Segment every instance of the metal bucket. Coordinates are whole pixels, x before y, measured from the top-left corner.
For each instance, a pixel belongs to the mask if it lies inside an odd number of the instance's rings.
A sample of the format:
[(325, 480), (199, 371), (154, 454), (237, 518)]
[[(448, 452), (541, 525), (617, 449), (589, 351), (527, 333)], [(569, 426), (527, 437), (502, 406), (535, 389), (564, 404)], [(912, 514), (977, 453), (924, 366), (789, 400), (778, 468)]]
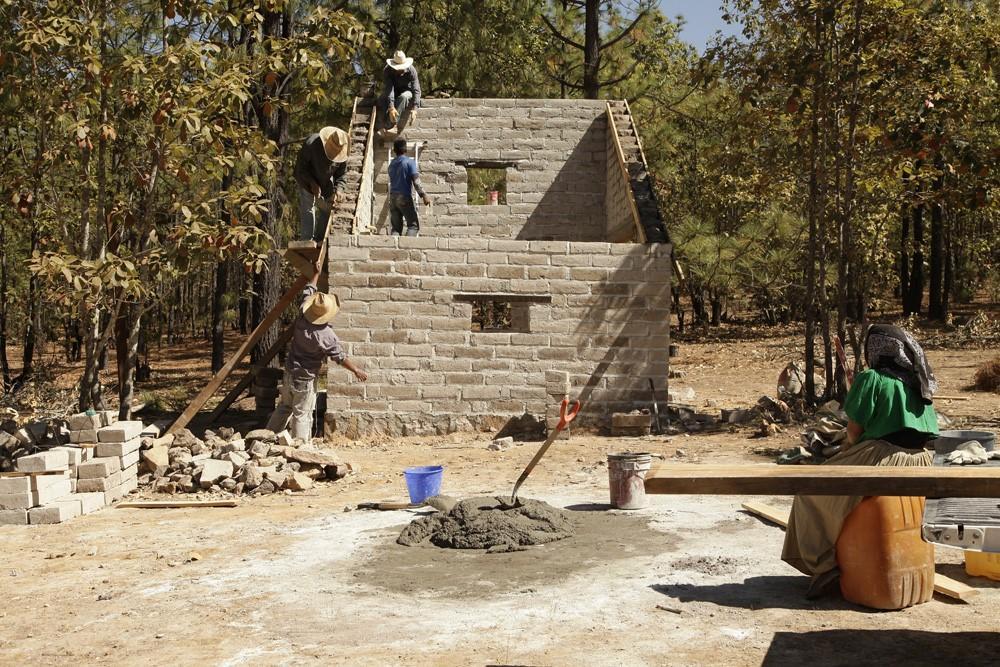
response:
[(952, 452), (960, 445), (971, 440), (976, 440), (983, 446), (986, 451), (994, 451), (996, 444), (996, 436), (993, 432), (984, 431), (962, 430), (953, 430), (949, 431), (941, 431), (936, 439), (932, 440), (936, 454), (947, 454)]
[(610, 497), (610, 504), (616, 509), (640, 509), (646, 506), (646, 498), (644, 490), (644, 479), (651, 467), (652, 455), (648, 453), (623, 452), (608, 455), (608, 466)]

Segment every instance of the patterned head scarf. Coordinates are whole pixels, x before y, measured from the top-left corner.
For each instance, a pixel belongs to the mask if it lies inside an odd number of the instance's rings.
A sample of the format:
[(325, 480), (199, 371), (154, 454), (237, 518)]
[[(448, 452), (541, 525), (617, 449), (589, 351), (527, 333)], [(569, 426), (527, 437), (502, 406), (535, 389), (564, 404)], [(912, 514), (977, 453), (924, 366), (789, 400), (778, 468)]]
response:
[(919, 393), (925, 404), (931, 404), (933, 395), (937, 390), (938, 385), (921, 347), (909, 332), (891, 325), (876, 324), (869, 327), (865, 350), (867, 366), (896, 378)]

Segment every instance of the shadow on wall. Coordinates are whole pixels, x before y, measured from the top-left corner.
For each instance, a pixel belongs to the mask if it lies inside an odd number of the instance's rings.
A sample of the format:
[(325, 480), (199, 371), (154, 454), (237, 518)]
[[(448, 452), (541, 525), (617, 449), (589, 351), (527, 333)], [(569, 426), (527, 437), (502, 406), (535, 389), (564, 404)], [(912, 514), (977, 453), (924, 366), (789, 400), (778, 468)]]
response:
[[(838, 665), (939, 665), (952, 664), (964, 667), (998, 664), (997, 650), (1000, 645), (1000, 633), (988, 632), (942, 632), (880, 629), (876, 630), (828, 630), (798, 633), (788, 632), (776, 632), (761, 665), (769, 667), (799, 667), (805, 664)], [(979, 618), (970, 614), (966, 618)]]
[[(606, 225), (604, 207), (606, 173), (605, 136), (607, 129), (606, 117), (601, 113), (592, 123), (563, 163), (556, 177), (546, 190), (516, 237), (517, 240), (586, 241), (604, 241), (606, 237)], [(531, 177), (533, 172), (530, 164), (519, 169), (520, 183), (508, 185), (508, 201), (512, 202), (526, 189), (531, 189)]]
[[(648, 379), (653, 378), (658, 399), (665, 403), (667, 391), (669, 336), (669, 315), (671, 303), (670, 280), (657, 273), (666, 262), (649, 253), (649, 245), (631, 244), (630, 263), (612, 270), (592, 296), (594, 302), (575, 326), (574, 333), (583, 342), (577, 346), (576, 353), (579, 358), (592, 360), (595, 367), (589, 378), (571, 378), (572, 387), (584, 387), (579, 395), (581, 401), (588, 402), (596, 391), (601, 401), (610, 404), (609, 412), (630, 410), (636, 407), (649, 407)], [(600, 358), (595, 355), (595, 348), (608, 348)]]

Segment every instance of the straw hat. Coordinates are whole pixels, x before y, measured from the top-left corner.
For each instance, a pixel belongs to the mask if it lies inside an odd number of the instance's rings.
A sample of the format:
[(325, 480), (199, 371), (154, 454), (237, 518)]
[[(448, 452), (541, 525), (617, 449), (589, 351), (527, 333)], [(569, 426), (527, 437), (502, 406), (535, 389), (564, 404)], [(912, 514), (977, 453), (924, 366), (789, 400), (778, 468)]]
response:
[(306, 320), (315, 325), (325, 325), (332, 321), (338, 312), (340, 306), (339, 299), (336, 295), (317, 292), (307, 298), (302, 307), (302, 311)]
[(334, 162), (339, 163), (347, 161), (348, 155), (349, 138), (346, 132), (336, 127), (328, 126), (322, 128), (319, 133), (327, 158)]
[(408, 58), (403, 51), (397, 50), (391, 59), (387, 59), (386, 62), (388, 66), (398, 71), (404, 71), (410, 67), (413, 63), (413, 58)]

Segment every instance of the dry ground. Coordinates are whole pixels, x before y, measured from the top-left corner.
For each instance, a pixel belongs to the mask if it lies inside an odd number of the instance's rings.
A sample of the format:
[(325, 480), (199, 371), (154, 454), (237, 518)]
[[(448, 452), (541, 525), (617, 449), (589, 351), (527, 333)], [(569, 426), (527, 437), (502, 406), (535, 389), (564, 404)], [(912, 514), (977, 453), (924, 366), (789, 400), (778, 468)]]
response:
[[(169, 510), (110, 509), (57, 526), (0, 528), (0, 664), (218, 664), (608, 665), (941, 663), (995, 664), (1000, 584), (964, 576), (961, 553), (939, 550), (938, 569), (983, 591), (970, 605), (940, 599), (900, 612), (874, 613), (833, 598), (811, 603), (803, 598), (807, 580), (778, 559), (783, 532), (739, 511), (743, 497), (653, 497), (649, 508), (635, 512), (608, 512), (605, 455), (612, 450), (641, 449), (684, 461), (768, 461), (751, 453), (758, 447), (786, 447), (796, 442), (796, 429), (766, 440), (750, 440), (748, 432), (625, 440), (578, 434), (556, 444), (521, 493), (576, 510), (584, 526), (576, 537), (524, 552), (490, 555), (397, 546), (394, 537), (415, 512), (344, 511), (360, 502), (405, 498), (401, 469), (411, 464), (444, 463), (446, 492), (458, 495), (507, 492), (537, 444), (527, 442), (505, 452), (487, 451), (488, 435), (333, 443), (358, 469), (357, 475), (304, 494), (248, 500), (235, 509)], [(777, 337), (756, 342), (685, 345), (674, 366), (689, 372), (681, 385), (694, 387), (704, 411), (752, 404), (761, 393), (773, 392), (774, 379), (794, 348), (792, 339)], [(1000, 427), (998, 396), (966, 391), (974, 368), (985, 352), (931, 352), (945, 394), (968, 398), (938, 406), (959, 423)]]

